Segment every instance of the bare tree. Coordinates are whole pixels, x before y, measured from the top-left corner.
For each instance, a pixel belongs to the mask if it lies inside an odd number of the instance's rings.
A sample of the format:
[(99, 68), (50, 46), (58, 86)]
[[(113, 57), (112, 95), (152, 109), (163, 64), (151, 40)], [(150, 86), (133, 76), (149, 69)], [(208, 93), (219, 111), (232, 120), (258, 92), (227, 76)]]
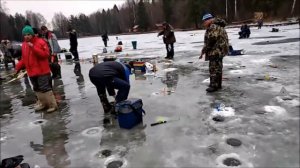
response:
[(55, 13), (53, 18), (52, 20), (53, 30), (55, 30), (59, 31), (60, 35), (62, 36), (66, 36), (66, 34), (69, 24), (69, 22), (66, 16), (64, 16), (60, 11), (59, 13)]
[(296, 3), (296, 0), (293, 0), (293, 6), (292, 4), (291, 14), (293, 15)]

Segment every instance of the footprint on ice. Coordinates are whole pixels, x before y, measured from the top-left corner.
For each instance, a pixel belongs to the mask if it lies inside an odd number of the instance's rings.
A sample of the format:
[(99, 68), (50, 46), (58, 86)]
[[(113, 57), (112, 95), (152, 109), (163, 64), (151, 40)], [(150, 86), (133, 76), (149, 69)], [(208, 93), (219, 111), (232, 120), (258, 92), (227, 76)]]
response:
[(286, 110), (283, 108), (279, 106), (264, 106), (264, 110), (269, 113), (274, 113), (276, 115), (282, 115), (286, 114)]
[(103, 128), (97, 127), (91, 127), (93, 128), (89, 128), (83, 131), (82, 134), (82, 135), (90, 137), (99, 137), (101, 133), (103, 130)]

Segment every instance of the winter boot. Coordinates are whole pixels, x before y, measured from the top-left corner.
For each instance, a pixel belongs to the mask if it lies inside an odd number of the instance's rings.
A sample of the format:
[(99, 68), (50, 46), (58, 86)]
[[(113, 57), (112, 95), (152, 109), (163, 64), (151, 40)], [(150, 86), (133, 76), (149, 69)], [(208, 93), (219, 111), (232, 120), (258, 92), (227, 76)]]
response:
[(222, 74), (220, 74), (220, 76), (219, 74), (217, 78), (218, 80), (218, 87), (216, 88), (221, 89), (222, 89)]
[(111, 111), (112, 107), (107, 98), (106, 94), (100, 94), (99, 97), (104, 110), (104, 113), (109, 113)]
[(34, 109), (35, 111), (39, 111), (44, 109), (46, 104), (45, 103), (43, 104), (41, 100), (42, 98), (43, 100), (42, 94), (44, 93), (39, 92), (35, 92), (37, 97), (37, 101), (35, 105), (34, 104)]
[(205, 90), (208, 92), (214, 92), (218, 90), (219, 89), (214, 87), (210, 87)]
[(53, 112), (58, 109), (57, 103), (52, 90), (50, 91), (49, 91), (43, 94), (47, 95), (46, 96), (47, 101), (47, 105), (48, 109), (47, 108), (47, 113), (49, 113)]

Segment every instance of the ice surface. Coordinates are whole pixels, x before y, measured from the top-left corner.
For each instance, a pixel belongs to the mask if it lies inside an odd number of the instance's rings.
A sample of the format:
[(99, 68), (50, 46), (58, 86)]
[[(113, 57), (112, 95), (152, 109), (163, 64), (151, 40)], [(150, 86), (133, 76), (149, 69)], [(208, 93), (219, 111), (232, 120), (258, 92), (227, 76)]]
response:
[[(0, 84), (1, 158), (12, 157), (20, 154), (24, 155), (24, 162), (41, 167), (104, 167), (108, 163), (109, 157), (114, 157), (126, 161), (128, 167), (151, 167), (155, 168), (170, 167), (213, 167), (222, 166), (223, 160), (228, 157), (237, 157), (242, 163), (242, 167), (299, 167), (299, 41), (285, 43), (265, 45), (252, 45), (258, 42), (273, 41), (299, 37), (299, 25), (279, 26), (281, 31), (277, 33), (270, 33), (271, 27), (264, 27), (260, 30), (251, 26), (251, 37), (247, 39), (238, 39), (238, 28), (231, 28), (227, 29), (231, 44), (236, 49), (246, 49), (245, 55), (236, 57), (224, 57), (223, 82), (222, 90), (215, 93), (206, 93), (207, 84), (209, 79), (208, 62), (198, 59), (203, 45), (204, 30), (181, 32), (175, 32), (176, 40), (174, 61), (165, 61), (166, 51), (162, 39), (156, 37), (156, 33), (128, 35), (118, 35), (124, 43), (123, 52), (116, 54), (112, 53), (117, 43), (116, 36), (110, 36), (108, 51), (108, 55), (115, 55), (119, 58), (130, 58), (134, 59), (147, 58), (151, 64), (156, 64), (158, 71), (150, 75), (131, 75), (130, 98), (142, 98), (146, 113), (142, 124), (130, 130), (120, 129), (115, 118), (104, 114), (95, 86), (89, 80), (88, 72), (93, 65), (91, 61), (92, 53), (102, 53), (103, 45), (101, 37), (78, 38), (81, 75), (74, 74), (74, 63), (63, 60), (61, 64), (62, 79), (53, 81), (54, 92), (59, 104), (59, 111), (49, 114), (34, 111), (35, 95), (29, 80), (25, 78), (12, 82), (8, 85)], [(226, 137), (238, 138), (244, 144), (236, 148), (226, 144)], [(160, 116), (173, 121), (156, 127), (149, 126)], [(223, 122), (216, 122), (212, 120), (212, 116), (220, 114), (226, 117)], [(290, 98), (286, 98), (278, 95), (283, 86), (289, 92)], [(69, 39), (58, 41), (62, 48), (69, 48)], [(105, 157), (98, 157), (103, 150), (111, 150), (111, 156)], [(224, 110), (216, 111), (215, 105), (221, 103), (226, 105)], [(266, 73), (277, 80), (256, 80), (260, 78), (265, 79)], [(137, 41), (137, 50), (133, 50), (131, 44), (132, 39)], [(5, 76), (14, 71), (4, 71), (0, 70), (1, 76)], [(48, 121), (41, 124), (32, 124), (38, 120)], [(105, 54), (100, 54), (99, 59), (103, 58)], [(114, 100), (109, 96), (110, 101)], [(268, 65), (277, 65), (272, 67)]]

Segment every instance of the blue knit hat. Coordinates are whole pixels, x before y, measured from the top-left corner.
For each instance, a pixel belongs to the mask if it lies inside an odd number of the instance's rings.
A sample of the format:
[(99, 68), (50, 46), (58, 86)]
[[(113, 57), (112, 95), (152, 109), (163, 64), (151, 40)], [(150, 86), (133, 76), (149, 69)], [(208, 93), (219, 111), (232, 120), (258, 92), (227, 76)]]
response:
[(34, 32), (31, 26), (26, 25), (23, 29), (22, 31), (22, 35), (28, 35), (26, 34), (34, 35)]
[(208, 20), (212, 18), (214, 18), (211, 14), (207, 13), (208, 14), (204, 14), (202, 18), (202, 21), (204, 21)]

